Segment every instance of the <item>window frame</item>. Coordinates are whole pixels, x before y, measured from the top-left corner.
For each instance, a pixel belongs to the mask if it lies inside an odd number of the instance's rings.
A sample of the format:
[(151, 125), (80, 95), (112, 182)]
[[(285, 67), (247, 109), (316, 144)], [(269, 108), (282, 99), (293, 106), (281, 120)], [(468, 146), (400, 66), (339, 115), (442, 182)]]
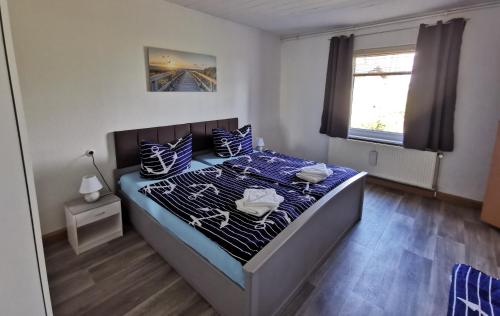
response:
[[(356, 75), (355, 72), (356, 58), (361, 57), (376, 56), (394, 54), (411, 53), (415, 53), (416, 45), (402, 45), (404, 46), (382, 47), (384, 48), (364, 49), (356, 50), (353, 55), (352, 87), (351, 96), (351, 112), (350, 117), (352, 114), (352, 106), (354, 90), (354, 83), (355, 77), (378, 76), (383, 74), (392, 76), (395, 75), (411, 75), (412, 71), (387, 72), (379, 73), (369, 73)], [(348, 138), (353, 139), (378, 143), (382, 143), (394, 145), (402, 146), (404, 133), (399, 133), (383, 131), (355, 128), (351, 128), (349, 121)]]

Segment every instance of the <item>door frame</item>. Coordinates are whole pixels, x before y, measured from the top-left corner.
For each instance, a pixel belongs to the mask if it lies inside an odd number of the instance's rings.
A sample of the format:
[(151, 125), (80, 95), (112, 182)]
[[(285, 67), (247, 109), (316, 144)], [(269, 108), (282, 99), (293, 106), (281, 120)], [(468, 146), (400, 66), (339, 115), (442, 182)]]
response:
[(53, 315), (46, 269), (40, 222), (32, 164), (29, 154), (29, 148), (27, 132), (22, 100), (16, 63), (8, 9), (7, 0), (0, 0), (0, 22), (3, 35), (2, 39), (5, 52), (5, 61), (0, 61), (0, 63), (5, 62), (10, 81), (11, 93), (15, 114), (21, 153), (23, 161), (24, 171), (24, 175), (30, 208), (31, 223), (33, 235), (33, 241), (35, 246), (39, 277), (42, 291), (45, 310), (45, 314), (49, 316)]

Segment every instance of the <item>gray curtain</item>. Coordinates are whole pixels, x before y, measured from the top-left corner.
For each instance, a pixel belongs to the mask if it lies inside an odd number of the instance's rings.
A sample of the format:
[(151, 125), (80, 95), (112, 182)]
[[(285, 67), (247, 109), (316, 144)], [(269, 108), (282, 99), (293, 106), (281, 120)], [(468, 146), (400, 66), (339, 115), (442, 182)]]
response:
[(333, 137), (347, 138), (349, 125), (352, 87), (353, 48), (354, 36), (350, 35), (349, 37), (345, 36), (335, 37), (331, 38), (327, 72), (324, 103), (321, 124), (320, 133)]
[(453, 151), (454, 143), (454, 118), (457, 80), (462, 36), (466, 22), (461, 17), (444, 23), (440, 21), (435, 25), (430, 26), (424, 24), (420, 25), (412, 74), (409, 89), (404, 122), (404, 147), (413, 149), (439, 151)]

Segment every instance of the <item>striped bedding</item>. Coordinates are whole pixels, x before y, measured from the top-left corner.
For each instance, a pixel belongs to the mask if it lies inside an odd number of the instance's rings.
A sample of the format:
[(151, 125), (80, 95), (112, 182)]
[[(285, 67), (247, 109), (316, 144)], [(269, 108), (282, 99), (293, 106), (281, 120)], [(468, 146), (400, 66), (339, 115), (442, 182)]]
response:
[[(191, 225), (220, 246), (236, 259), (243, 264), (248, 261), (302, 213), (313, 204), (313, 201), (299, 192), (295, 192), (266, 181), (252, 177), (243, 177), (233, 170), (222, 165), (211, 167), (178, 175), (157, 183), (143, 187), (138, 191), (149, 197), (187, 223)], [(242, 198), (245, 188), (274, 188), (279, 195), (283, 196), (285, 200), (277, 210), (268, 213), (261, 218), (246, 214), (236, 210), (235, 201)]]
[(452, 282), (450, 288), (448, 316), (476, 316), (491, 316), (496, 315), (500, 316), (500, 280), (491, 277), (465, 264), (458, 264), (453, 267), (452, 276)]
[(295, 174), (304, 166), (315, 164), (317, 162), (309, 161), (271, 151), (265, 151), (263, 152), (256, 152), (230, 160), (224, 162), (224, 165), (238, 172), (241, 178), (252, 176), (266, 181), (284, 186), (308, 196), (312, 200), (317, 200), (323, 196), (341, 183), (357, 174), (355, 170), (349, 168), (337, 166), (330, 164), (326, 166), (333, 171), (333, 174), (322, 182), (316, 184), (310, 183), (296, 177)]

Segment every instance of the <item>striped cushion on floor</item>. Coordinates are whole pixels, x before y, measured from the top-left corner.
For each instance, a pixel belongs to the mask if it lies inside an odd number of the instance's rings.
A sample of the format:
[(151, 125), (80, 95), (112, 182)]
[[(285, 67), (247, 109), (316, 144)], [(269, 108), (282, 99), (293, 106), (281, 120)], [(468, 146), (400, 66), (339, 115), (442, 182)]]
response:
[(448, 316), (463, 316), (461, 315), (473, 316), (477, 315), (482, 316), (491, 316), (496, 315), (500, 316), (500, 280), (491, 277), (465, 264), (457, 264), (453, 267), (452, 276), (452, 281), (450, 289), (449, 299)]

